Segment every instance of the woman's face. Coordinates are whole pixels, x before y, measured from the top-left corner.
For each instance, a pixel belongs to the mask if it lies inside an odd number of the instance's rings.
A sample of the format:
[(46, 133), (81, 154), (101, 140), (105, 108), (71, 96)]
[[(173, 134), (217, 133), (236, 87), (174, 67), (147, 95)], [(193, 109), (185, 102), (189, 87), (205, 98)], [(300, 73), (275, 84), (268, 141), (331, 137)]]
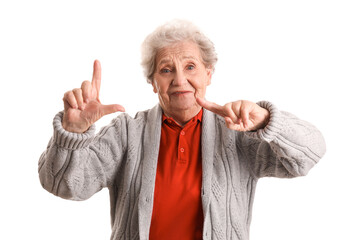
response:
[(160, 104), (165, 114), (172, 116), (182, 111), (185, 113), (190, 113), (194, 112), (194, 116), (199, 112), (201, 108), (196, 101), (196, 97), (205, 98), (206, 87), (211, 83), (211, 69), (205, 67), (200, 52), (199, 47), (193, 41), (183, 41), (163, 48), (158, 51), (156, 58), (156, 65), (152, 84), (154, 92), (158, 94)]

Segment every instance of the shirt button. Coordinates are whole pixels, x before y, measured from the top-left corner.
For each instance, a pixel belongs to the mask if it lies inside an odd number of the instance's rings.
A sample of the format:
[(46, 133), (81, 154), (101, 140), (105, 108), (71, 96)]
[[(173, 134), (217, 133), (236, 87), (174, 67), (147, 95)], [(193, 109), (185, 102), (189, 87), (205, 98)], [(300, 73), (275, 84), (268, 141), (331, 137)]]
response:
[(185, 135), (185, 131), (181, 131), (181, 135)]
[(184, 153), (183, 152), (185, 151), (184, 148), (180, 148), (180, 152)]

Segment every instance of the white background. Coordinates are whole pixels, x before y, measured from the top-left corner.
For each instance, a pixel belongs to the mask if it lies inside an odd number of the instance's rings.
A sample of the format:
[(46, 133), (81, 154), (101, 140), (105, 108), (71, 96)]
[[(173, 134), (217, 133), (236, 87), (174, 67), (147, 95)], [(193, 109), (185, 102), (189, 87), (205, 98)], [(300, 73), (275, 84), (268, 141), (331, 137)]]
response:
[[(250, 240), (274, 239), (279, 240), (360, 239), (360, 221), (359, 136), (359, 88), (355, 85), (360, 79), (360, 10), (358, 1), (307, 0), (297, 1), (197, 1), (193, 0), (169, 1), (38, 1), (13, 1), (0, 2), (0, 84), (1, 123), (0, 212), (1, 224), (0, 239), (109, 239), (111, 231), (108, 191), (104, 189), (87, 201), (75, 202), (60, 199), (42, 189), (37, 176), (37, 162), (52, 134), (52, 120), (55, 114), (62, 109), (62, 99), (64, 92), (80, 86), (82, 80), (91, 79), (93, 59), (99, 59), (102, 64), (102, 78), (101, 101), (106, 104), (121, 103), (131, 115), (154, 106), (157, 102), (157, 97), (144, 79), (140, 65), (140, 46), (145, 36), (161, 24), (174, 18), (190, 19), (204, 31), (215, 44), (219, 59), (212, 83), (207, 92), (207, 99), (222, 104), (232, 100), (245, 99), (253, 101), (266, 100), (273, 102), (281, 109), (292, 113), (315, 124), (324, 134), (327, 144), (327, 153), (317, 166), (305, 177), (289, 180), (265, 178), (259, 181), (255, 200)], [(113, 114), (97, 123), (98, 128), (107, 124), (117, 114)]]

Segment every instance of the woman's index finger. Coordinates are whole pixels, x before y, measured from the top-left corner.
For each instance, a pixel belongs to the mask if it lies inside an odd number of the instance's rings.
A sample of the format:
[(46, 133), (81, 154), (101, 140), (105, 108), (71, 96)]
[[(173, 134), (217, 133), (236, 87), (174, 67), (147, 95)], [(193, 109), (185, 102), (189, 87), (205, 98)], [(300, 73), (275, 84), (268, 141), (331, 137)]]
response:
[(97, 96), (99, 96), (100, 89), (101, 83), (101, 66), (99, 61), (97, 60), (94, 61), (93, 72), (92, 82), (92, 87), (94, 87), (97, 91)]
[(196, 99), (199, 105), (208, 110), (223, 117), (227, 116), (225, 115), (223, 106), (217, 104), (198, 97), (197, 99)]

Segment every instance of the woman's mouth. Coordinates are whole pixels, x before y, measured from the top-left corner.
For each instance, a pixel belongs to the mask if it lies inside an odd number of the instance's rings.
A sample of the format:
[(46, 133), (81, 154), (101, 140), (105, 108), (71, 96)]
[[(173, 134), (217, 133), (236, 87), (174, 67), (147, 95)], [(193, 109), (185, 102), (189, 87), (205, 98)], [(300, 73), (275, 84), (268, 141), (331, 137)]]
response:
[(190, 91), (176, 91), (174, 92), (170, 95), (181, 96), (187, 94), (193, 93)]

